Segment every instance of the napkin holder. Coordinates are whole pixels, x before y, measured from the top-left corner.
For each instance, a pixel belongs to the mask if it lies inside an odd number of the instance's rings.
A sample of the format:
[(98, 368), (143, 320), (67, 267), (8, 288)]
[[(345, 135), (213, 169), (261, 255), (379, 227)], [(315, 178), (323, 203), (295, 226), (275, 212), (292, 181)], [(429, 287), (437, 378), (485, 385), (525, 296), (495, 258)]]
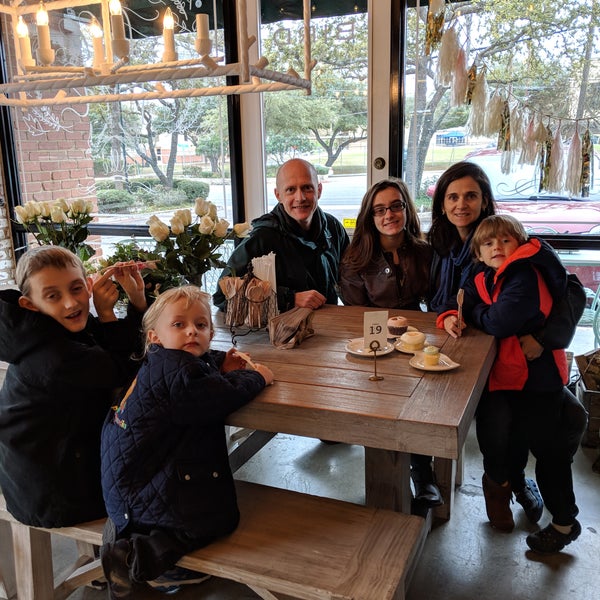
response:
[(298, 345), (305, 339), (315, 334), (312, 326), (312, 322), (314, 314), (312, 310), (307, 308), (296, 307), (270, 319), (268, 325), (270, 341), (277, 349), (287, 349), (292, 348)]
[[(266, 328), (271, 318), (278, 314), (276, 293), (267, 282), (262, 281), (253, 274), (251, 263), (245, 276), (238, 278), (223, 278), (220, 283), (227, 299), (225, 322), (230, 328), (245, 326), (252, 330)], [(232, 290), (229, 294), (227, 290)]]

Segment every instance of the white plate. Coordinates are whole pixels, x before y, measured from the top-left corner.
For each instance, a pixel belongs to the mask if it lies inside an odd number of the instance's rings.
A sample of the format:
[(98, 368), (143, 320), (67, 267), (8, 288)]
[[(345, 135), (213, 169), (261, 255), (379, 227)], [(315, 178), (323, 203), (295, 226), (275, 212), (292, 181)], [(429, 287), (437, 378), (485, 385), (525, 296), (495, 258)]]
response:
[(428, 371), (445, 371), (454, 369), (460, 366), (460, 364), (453, 361), (447, 356), (440, 353), (439, 360), (439, 364), (433, 366), (425, 365), (424, 362), (423, 352), (418, 352), (409, 360), (409, 364), (415, 368)]
[[(359, 356), (373, 357), (373, 352), (369, 349), (364, 349), (364, 338), (356, 338), (348, 341), (345, 347), (345, 350), (350, 353)], [(377, 355), (379, 356), (383, 355), (388, 354), (394, 351), (394, 345), (388, 342), (382, 349), (378, 350)]]
[(419, 350), (414, 350), (410, 349), (399, 339), (398, 338), (394, 345), (395, 349), (400, 352), (410, 354), (415, 354), (416, 352), (420, 352), (427, 344), (427, 339), (424, 340), (423, 347)]

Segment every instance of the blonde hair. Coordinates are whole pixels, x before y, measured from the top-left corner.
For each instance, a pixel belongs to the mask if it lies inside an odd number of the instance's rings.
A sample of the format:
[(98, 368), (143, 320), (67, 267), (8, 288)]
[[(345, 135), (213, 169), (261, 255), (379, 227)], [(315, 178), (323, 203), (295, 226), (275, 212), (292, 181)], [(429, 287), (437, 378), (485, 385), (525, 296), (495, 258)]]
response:
[(192, 285), (185, 285), (178, 287), (169, 289), (160, 294), (144, 315), (142, 321), (142, 328), (145, 342), (144, 351), (144, 355), (148, 350), (150, 344), (148, 340), (148, 335), (149, 331), (155, 329), (157, 322), (165, 307), (182, 299), (186, 300), (185, 307), (186, 309), (193, 304), (198, 303), (204, 306), (208, 314), (211, 331), (213, 330), (211, 311), (211, 295), (202, 291), (198, 286)]
[(471, 251), (478, 259), (480, 256), (480, 247), (486, 240), (503, 235), (508, 235), (516, 239), (520, 246), (526, 243), (529, 238), (521, 222), (509, 215), (492, 215), (487, 217), (479, 224), (474, 233), (471, 243)]
[(17, 262), (16, 273), (16, 282), (20, 291), (23, 296), (29, 296), (31, 292), (30, 282), (30, 278), (38, 272), (45, 268), (52, 267), (60, 269), (65, 269), (69, 267), (73, 267), (80, 270), (84, 280), (88, 277), (84, 266), (79, 257), (69, 250), (59, 246), (47, 245), (43, 245), (32, 248), (25, 252)]

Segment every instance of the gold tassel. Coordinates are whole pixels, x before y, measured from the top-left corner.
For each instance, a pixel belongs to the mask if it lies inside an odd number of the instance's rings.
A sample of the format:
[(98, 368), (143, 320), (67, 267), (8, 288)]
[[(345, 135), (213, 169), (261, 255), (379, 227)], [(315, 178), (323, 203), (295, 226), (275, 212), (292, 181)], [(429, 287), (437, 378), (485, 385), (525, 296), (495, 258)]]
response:
[(582, 168), (580, 185), (581, 183), (581, 197), (589, 197), (590, 189), (591, 173), (593, 165), (592, 163), (593, 159), (593, 145), (592, 145), (590, 132), (588, 127), (584, 133), (582, 141)]

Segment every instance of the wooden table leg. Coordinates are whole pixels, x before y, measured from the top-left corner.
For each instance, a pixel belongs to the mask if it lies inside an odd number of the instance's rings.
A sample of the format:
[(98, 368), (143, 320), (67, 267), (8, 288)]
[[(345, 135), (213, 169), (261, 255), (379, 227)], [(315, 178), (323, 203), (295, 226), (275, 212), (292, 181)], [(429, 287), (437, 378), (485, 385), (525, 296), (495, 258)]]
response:
[(411, 504), (412, 496), (410, 486), (410, 454), (406, 453), (365, 447), (365, 472), (366, 506), (390, 509), (407, 514), (411, 514)]
[(434, 458), (434, 471), (436, 475), (437, 483), (444, 499), (444, 504), (433, 509), (434, 517), (446, 521), (450, 519), (452, 506), (453, 505), (455, 490), (455, 482), (457, 461), (452, 459)]

